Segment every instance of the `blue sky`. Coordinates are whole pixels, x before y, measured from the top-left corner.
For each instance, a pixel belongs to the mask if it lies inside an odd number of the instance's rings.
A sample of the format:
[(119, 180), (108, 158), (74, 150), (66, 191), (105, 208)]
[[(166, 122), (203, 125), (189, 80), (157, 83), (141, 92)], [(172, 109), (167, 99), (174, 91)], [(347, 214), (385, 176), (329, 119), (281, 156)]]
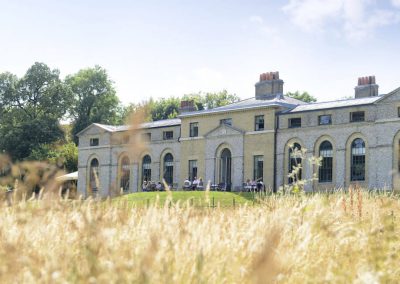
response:
[(381, 93), (386, 93), (400, 86), (400, 0), (337, 0), (227, 1), (223, 0), (181, 1), (177, 0), (163, 1), (88, 1), (0, 0), (0, 72), (9, 71), (20, 76), (36, 61), (44, 62), (51, 67), (60, 69), (62, 76), (76, 72), (81, 68), (99, 65), (107, 69), (116, 86), (119, 97), (124, 103), (141, 101), (150, 97), (166, 97), (201, 91), (217, 91), (225, 89), (245, 99), (254, 95), (254, 84), (262, 72), (278, 71), (285, 82), (284, 91), (307, 91), (322, 101), (331, 100), (353, 95), (358, 76), (376, 75)]

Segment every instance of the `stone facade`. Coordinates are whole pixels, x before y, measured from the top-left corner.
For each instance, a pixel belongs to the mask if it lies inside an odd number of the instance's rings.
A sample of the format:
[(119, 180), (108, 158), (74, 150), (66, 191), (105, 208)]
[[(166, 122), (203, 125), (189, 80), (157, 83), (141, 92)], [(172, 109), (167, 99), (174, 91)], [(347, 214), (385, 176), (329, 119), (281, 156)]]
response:
[[(265, 86), (270, 84), (269, 79), (283, 83), (276, 72), (259, 77), (263, 80), (256, 84), (256, 97), (216, 109), (200, 111), (187, 110), (177, 119), (143, 124), (140, 130), (140, 134), (151, 138), (144, 150), (132, 149), (129, 143), (118, 138), (123, 133), (129, 133), (129, 128), (94, 124), (79, 133), (79, 172), (78, 191), (86, 196), (90, 190), (90, 164), (94, 158), (99, 161), (98, 176), (99, 190), (103, 196), (111, 195), (121, 187), (121, 157), (129, 157), (129, 184), (127, 192), (141, 191), (144, 171), (143, 160), (147, 154), (151, 159), (151, 180), (161, 181), (166, 175), (165, 156), (170, 153), (173, 158), (173, 181), (171, 185), (175, 190), (181, 190), (184, 182), (190, 175), (189, 163), (196, 160), (197, 176), (216, 185), (223, 184), (227, 190), (242, 190), (244, 181), (257, 178), (260, 173), (256, 171), (255, 157), (261, 157), (262, 172), (261, 177), (266, 187), (275, 190), (289, 183), (290, 146), (296, 143), (306, 150), (306, 158), (319, 157), (322, 143), (328, 141), (332, 148), (330, 172), (331, 177), (328, 182), (319, 180), (319, 166), (313, 165), (305, 158), (302, 163), (302, 178), (310, 180), (305, 187), (306, 191), (340, 188), (344, 188), (356, 183), (372, 189), (400, 189), (400, 88), (386, 95), (377, 96), (375, 91), (369, 95), (356, 95), (356, 99), (308, 104), (283, 96), (281, 85), (274, 92), (272, 88), (263, 96)], [(366, 147), (362, 151), (364, 178), (354, 181), (353, 172), (355, 161), (351, 144), (359, 137)], [(99, 138), (98, 146), (90, 146), (90, 140), (94, 138)], [(374, 91), (377, 87), (374, 78), (370, 82)], [(164, 137), (167, 131), (173, 131), (173, 137)], [(301, 120), (301, 125), (292, 125), (293, 119), (297, 121)], [(190, 130), (194, 122), (197, 127), (197, 132)], [(230, 153), (227, 158), (222, 153)]]

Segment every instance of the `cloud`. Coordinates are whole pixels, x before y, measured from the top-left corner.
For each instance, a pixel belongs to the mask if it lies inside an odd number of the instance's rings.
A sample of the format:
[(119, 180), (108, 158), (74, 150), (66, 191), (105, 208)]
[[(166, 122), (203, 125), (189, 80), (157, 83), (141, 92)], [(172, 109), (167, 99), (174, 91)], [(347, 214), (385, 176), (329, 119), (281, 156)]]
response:
[(258, 16), (251, 16), (249, 19), (249, 21), (253, 23), (262, 24), (264, 22), (262, 17)]
[(400, 8), (400, 0), (391, 0), (392, 5), (396, 7)]
[[(378, 28), (395, 24), (400, 23), (400, 11), (393, 9), (380, 9), (376, 4), (377, 2), (370, 0), (326, 0), (322, 1), (316, 0), (290, 0), (288, 4), (283, 7), (283, 11), (291, 18), (292, 23), (304, 31), (312, 33), (319, 33), (324, 32), (329, 29), (338, 30), (345, 35), (346, 38), (352, 41), (358, 41), (370, 37), (374, 32)], [(400, 0), (392, 0), (392, 5), (400, 5)]]

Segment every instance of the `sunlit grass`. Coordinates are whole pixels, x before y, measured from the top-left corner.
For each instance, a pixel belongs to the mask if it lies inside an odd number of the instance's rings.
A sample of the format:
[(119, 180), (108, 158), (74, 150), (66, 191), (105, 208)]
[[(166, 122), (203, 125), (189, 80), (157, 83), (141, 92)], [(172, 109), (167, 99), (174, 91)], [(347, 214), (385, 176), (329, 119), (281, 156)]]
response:
[[(134, 206), (127, 202), (125, 207), (109, 201), (61, 201), (47, 200), (22, 202), (9, 206), (3, 205), (0, 211), (0, 283), (224, 283), (347, 283), (355, 281), (362, 283), (396, 283), (400, 278), (399, 253), (400, 249), (399, 228), (400, 202), (397, 197), (389, 195), (372, 195), (365, 193), (351, 192), (352, 195), (332, 194), (268, 196), (261, 205), (251, 206), (245, 202), (229, 208), (193, 208), (189, 202), (173, 202), (167, 206)], [(174, 200), (187, 198), (175, 195)]]

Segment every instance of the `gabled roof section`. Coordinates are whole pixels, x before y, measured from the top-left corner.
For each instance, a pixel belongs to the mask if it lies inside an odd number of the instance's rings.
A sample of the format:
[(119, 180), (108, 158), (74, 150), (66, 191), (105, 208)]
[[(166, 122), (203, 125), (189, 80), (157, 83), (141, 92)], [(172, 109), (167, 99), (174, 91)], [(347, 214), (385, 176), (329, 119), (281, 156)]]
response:
[[(81, 131), (77, 134), (78, 138), (80, 136), (89, 129), (93, 127), (97, 127), (107, 132), (112, 132), (110, 133), (126, 131), (132, 129), (132, 127), (128, 125), (115, 126), (96, 123), (93, 123)], [(142, 123), (140, 126), (141, 129), (159, 128), (164, 127), (178, 126), (181, 124), (181, 120), (178, 118), (174, 119), (161, 120), (152, 122)]]
[(379, 100), (376, 101), (379, 102), (395, 94), (400, 93), (400, 87), (398, 88), (397, 88), (386, 95), (380, 97)]
[(234, 103), (227, 105), (215, 108), (209, 110), (205, 110), (189, 112), (179, 115), (179, 117), (186, 117), (204, 115), (224, 112), (231, 111), (237, 111), (242, 110), (262, 108), (269, 107), (276, 107), (293, 108), (298, 105), (308, 104), (304, 102), (287, 96), (281, 95), (277, 95), (274, 99), (264, 100), (259, 100), (254, 97), (247, 99)]

